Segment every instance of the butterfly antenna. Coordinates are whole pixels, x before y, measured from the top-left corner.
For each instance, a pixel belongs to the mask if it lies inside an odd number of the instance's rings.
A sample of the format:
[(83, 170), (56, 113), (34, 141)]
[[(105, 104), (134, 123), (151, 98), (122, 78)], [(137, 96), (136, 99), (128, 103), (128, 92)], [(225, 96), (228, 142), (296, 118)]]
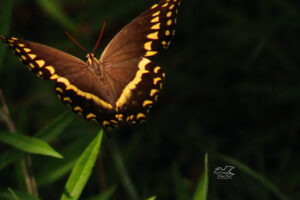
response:
[(80, 44), (78, 44), (80, 43), (76, 41), (68, 32), (64, 30), (64, 32), (74, 43), (84, 51), (87, 53), (89, 52)]
[(94, 47), (92, 52), (94, 52), (97, 48), (99, 44), (104, 31), (106, 25), (106, 21), (105, 21), (102, 27), (101, 32), (98, 38), (97, 42)]

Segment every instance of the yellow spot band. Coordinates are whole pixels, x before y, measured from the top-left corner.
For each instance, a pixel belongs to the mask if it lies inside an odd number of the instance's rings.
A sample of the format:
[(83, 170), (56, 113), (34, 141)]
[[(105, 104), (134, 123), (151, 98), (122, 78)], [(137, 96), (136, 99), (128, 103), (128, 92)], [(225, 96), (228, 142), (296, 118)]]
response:
[(147, 50), (151, 50), (152, 48), (151, 49), (152, 41), (148, 41), (150, 42), (146, 42), (144, 45), (144, 49)]
[(150, 39), (157, 40), (158, 38), (158, 30), (157, 32), (151, 33), (147, 35), (147, 38)]
[(151, 20), (151, 23), (154, 23), (159, 22), (159, 17), (158, 16), (154, 18)]

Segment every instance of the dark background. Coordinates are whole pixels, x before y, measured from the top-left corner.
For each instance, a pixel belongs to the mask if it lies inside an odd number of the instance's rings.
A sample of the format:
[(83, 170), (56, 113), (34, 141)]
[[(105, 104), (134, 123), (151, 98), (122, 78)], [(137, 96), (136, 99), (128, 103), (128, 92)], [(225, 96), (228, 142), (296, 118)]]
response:
[[(202, 174), (204, 154), (209, 152), (209, 186), (208, 199), (278, 199), (271, 191), (250, 175), (239, 169), (234, 170), (235, 175), (232, 180), (218, 180), (213, 172), (215, 167), (229, 165), (218, 158), (218, 154), (224, 154), (243, 163), (265, 177), (290, 199), (299, 199), (300, 177), (299, 137), (300, 123), (300, 39), (300, 5), (296, 1), (274, 0), (255, 0), (251, 1), (223, 0), (183, 0), (179, 13), (176, 35), (169, 49), (152, 59), (164, 68), (167, 79), (163, 93), (153, 110), (147, 124), (124, 128), (103, 139), (102, 158), (106, 187), (118, 185), (114, 199), (127, 199), (126, 192), (122, 185), (109, 149), (109, 143), (114, 142), (120, 150), (128, 173), (140, 196), (145, 198), (155, 194), (161, 199), (181, 199), (174, 179), (176, 172), (182, 176), (188, 192), (192, 195)], [(124, 0), (74, 0), (59, 1), (63, 11), (74, 25), (62, 24), (37, 1), (21, 0), (15, 3), (12, 15), (10, 35), (45, 44), (65, 51), (84, 59), (85, 53), (63, 34), (63, 29), (68, 30), (85, 48), (92, 50), (104, 21), (108, 21), (97, 55), (121, 28), (157, 1)], [(24, 67), (12, 53), (7, 51), (3, 66), (0, 72), (0, 85), (19, 131), (31, 135), (69, 108), (61, 103), (55, 96), (53, 82), (40, 80)], [(59, 149), (89, 135), (93, 136), (100, 127), (96, 123), (84, 121), (79, 115), (61, 137), (57, 139), (53, 145)], [(46, 199), (56, 199), (62, 191), (67, 175), (62, 178), (40, 188), (40, 196)], [(99, 171), (96, 167), (94, 173), (84, 192), (83, 198), (99, 193), (101, 189), (98, 177)], [(47, 161), (41, 162), (39, 157), (32, 160), (37, 175)], [(14, 186), (16, 181), (12, 179), (1, 183), (1, 187)], [(5, 173), (13, 174), (12, 169), (6, 169)], [(0, 124), (1, 130), (6, 130), (6, 125)]]

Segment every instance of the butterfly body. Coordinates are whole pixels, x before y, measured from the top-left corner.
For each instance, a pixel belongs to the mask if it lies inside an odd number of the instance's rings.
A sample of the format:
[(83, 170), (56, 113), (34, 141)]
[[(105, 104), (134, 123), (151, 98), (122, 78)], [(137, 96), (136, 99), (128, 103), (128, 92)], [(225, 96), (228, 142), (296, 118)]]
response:
[(0, 35), (0, 39), (7, 44), (20, 59), (22, 63), (28, 65), (29, 69), (43, 79), (56, 81), (55, 90), (60, 100), (64, 103), (70, 105), (73, 111), (80, 114), (86, 119), (95, 119), (105, 128), (117, 125), (122, 122), (131, 123), (136, 123), (145, 120), (148, 114), (149, 110), (157, 100), (159, 94), (162, 89), (165, 78), (165, 74), (160, 66), (157, 65), (148, 58), (167, 48), (174, 35), (178, 7), (181, 2), (178, 0), (162, 0), (140, 15), (121, 30), (111, 41), (102, 53), (100, 59), (95, 58), (94, 53), (88, 53), (85, 62), (71, 55), (57, 49), (33, 42), (13, 37), (6, 37)]

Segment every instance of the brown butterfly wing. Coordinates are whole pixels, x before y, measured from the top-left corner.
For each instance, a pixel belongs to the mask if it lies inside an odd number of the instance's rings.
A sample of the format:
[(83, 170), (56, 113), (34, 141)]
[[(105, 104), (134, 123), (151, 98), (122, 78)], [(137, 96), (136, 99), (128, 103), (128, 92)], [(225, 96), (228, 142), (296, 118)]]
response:
[(177, 18), (178, 8), (180, 4), (181, 0), (163, 0), (156, 4), (136, 18), (123, 28), (111, 41), (107, 46), (100, 57), (100, 61), (106, 63), (106, 62), (111, 63), (119, 62), (123, 60), (140, 57), (149, 57), (155, 55), (162, 50), (166, 49), (170, 44), (174, 36), (175, 32), (175, 26), (177, 22)]
[(7, 44), (20, 59), (22, 63), (28, 65), (29, 69), (43, 79), (52, 80), (56, 81), (56, 85), (55, 89), (58, 96), (64, 103), (70, 104), (74, 111), (82, 113), (86, 119), (99, 119), (100, 122), (106, 116), (102, 113), (111, 113), (114, 107), (108, 102), (109, 90), (104, 84), (100, 84), (96, 75), (90, 70), (88, 68), (87, 64), (81, 60), (71, 55), (50, 47), (37, 43), (11, 37), (0, 36), (0, 39)]

